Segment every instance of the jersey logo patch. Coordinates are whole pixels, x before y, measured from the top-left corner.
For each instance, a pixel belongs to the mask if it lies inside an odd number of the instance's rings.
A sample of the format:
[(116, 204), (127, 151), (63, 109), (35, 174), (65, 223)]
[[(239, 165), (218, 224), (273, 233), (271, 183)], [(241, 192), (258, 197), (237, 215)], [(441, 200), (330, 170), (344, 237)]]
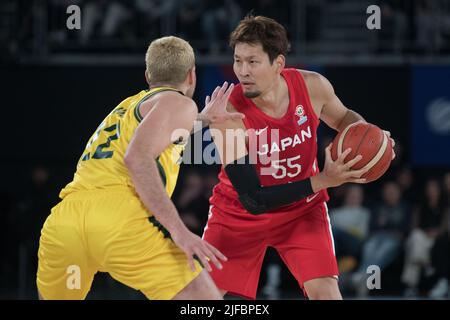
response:
[(298, 105), (296, 108), (296, 116), (300, 117), (299, 118), (298, 122), (297, 120), (298, 125), (300, 125), (306, 122), (307, 120), (307, 116), (306, 116), (302, 105)]

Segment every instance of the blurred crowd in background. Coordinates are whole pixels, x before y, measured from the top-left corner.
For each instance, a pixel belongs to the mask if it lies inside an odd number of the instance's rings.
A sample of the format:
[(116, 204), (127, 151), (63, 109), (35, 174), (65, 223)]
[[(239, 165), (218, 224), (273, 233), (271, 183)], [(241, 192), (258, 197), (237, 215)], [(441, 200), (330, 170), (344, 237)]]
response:
[[(448, 298), (449, 291), (450, 225), (449, 221), (450, 205), (450, 171), (438, 175), (416, 174), (409, 166), (399, 144), (396, 148), (399, 155), (394, 161), (386, 174), (376, 182), (365, 185), (347, 184), (330, 190), (329, 211), (340, 273), (340, 287), (345, 298), (364, 298), (376, 295), (413, 298)], [(11, 298), (36, 298), (35, 277), (40, 230), (52, 206), (58, 202), (58, 193), (63, 185), (56, 183), (58, 177), (53, 177), (51, 167), (40, 164), (31, 169), (28, 182), (20, 194), (9, 194), (5, 189), (1, 193), (1, 224), (4, 228), (0, 239), (2, 263), (0, 273), (0, 296)], [(184, 165), (173, 198), (183, 220), (189, 228), (201, 236), (209, 213), (209, 198), (217, 181), (218, 166)], [(267, 299), (294, 298), (302, 297), (296, 282), (282, 263), (275, 250), (271, 249), (267, 252), (257, 297)], [(101, 290), (93, 290), (90, 298), (143, 298), (140, 294), (124, 287), (105, 275), (98, 274), (94, 283)], [(376, 264), (381, 270), (381, 290), (368, 290), (366, 283), (369, 274), (366, 268)], [(12, 241), (18, 233), (19, 242)], [(323, 163), (323, 154), (318, 157)], [(322, 144), (332, 138), (325, 138)]]
[[(22, 55), (46, 56), (57, 53), (119, 53), (126, 54), (140, 52), (147, 46), (149, 40), (164, 35), (179, 35), (189, 40), (200, 54), (220, 54), (228, 50), (227, 41), (229, 33), (243, 16), (250, 12), (273, 17), (287, 28), (292, 45), (292, 52), (296, 54), (392, 54), (437, 55), (450, 53), (450, 0), (308, 0), (301, 1), (285, 0), (218, 0), (214, 1), (200, 0), (25, 0), (5, 0), (0, 3), (0, 15), (2, 22), (0, 29), (0, 37), (7, 45), (2, 48), (2, 56), (13, 60)], [(381, 31), (368, 36), (365, 22), (369, 16), (365, 9), (372, 4), (377, 4), (381, 9)], [(77, 32), (66, 29), (67, 7), (73, 3), (81, 8), (81, 29)]]

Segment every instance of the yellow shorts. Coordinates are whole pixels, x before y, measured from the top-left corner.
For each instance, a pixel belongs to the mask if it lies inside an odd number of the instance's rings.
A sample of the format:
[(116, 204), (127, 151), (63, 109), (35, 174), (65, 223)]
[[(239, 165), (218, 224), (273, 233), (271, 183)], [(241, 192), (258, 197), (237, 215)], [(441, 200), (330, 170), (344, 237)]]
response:
[(37, 284), (39, 292), (44, 299), (83, 299), (87, 296), (96, 272), (108, 272), (113, 278), (126, 285), (140, 291), (149, 299), (171, 299), (198, 275), (203, 267), (196, 261), (196, 269), (195, 273), (189, 267), (186, 255), (177, 247), (169, 237), (165, 237), (164, 229), (153, 218), (149, 219), (147, 211), (139, 199), (130, 189), (119, 188), (102, 191), (77, 192), (69, 195), (54, 208), (42, 228), (38, 255), (39, 259), (37, 275)]

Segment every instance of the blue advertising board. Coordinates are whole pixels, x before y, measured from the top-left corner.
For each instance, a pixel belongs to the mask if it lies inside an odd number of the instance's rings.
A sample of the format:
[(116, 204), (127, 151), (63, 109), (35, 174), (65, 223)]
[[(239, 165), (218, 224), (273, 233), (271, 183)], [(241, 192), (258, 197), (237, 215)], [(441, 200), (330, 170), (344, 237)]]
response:
[(425, 165), (446, 166), (450, 165), (450, 66), (418, 66), (413, 68), (412, 77), (412, 140), (412, 159), (413, 165)]

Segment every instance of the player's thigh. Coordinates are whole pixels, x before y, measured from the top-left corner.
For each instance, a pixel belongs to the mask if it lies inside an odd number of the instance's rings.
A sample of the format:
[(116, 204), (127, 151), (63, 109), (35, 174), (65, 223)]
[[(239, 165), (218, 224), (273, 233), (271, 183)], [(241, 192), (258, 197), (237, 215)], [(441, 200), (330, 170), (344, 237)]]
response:
[(291, 222), (278, 230), (277, 241), (275, 247), (279, 253), (282, 259), (302, 287), (305, 282), (313, 279), (329, 277), (335, 277), (339, 274), (334, 249), (334, 245), (328, 216), (326, 206), (320, 205), (309, 213)]
[(181, 291), (199, 275), (202, 269), (201, 265), (196, 260), (196, 272), (190, 269), (186, 255), (171, 239), (168, 233), (155, 219), (133, 219), (121, 227), (114, 238), (107, 243), (108, 252), (105, 256), (104, 271), (108, 272), (112, 277), (128, 286), (140, 291), (150, 299), (170, 300)]
[(215, 285), (212, 279), (205, 268), (198, 276), (194, 279), (180, 292), (172, 299), (177, 300), (223, 300), (223, 295)]
[(88, 257), (83, 235), (79, 225), (82, 206), (79, 202), (70, 202), (64, 201), (53, 209), (46, 221), (41, 232), (38, 254), (37, 286), (41, 298), (46, 299), (84, 299), (89, 291), (96, 271)]
[(236, 294), (250, 299), (254, 299), (257, 289), (262, 265), (267, 247), (263, 233), (254, 234), (250, 227), (248, 232), (238, 232), (232, 229), (219, 224), (208, 224), (203, 237), (204, 239), (224, 254), (228, 259), (222, 263), (223, 269), (218, 269), (213, 266), (210, 274), (218, 288), (224, 293)]

